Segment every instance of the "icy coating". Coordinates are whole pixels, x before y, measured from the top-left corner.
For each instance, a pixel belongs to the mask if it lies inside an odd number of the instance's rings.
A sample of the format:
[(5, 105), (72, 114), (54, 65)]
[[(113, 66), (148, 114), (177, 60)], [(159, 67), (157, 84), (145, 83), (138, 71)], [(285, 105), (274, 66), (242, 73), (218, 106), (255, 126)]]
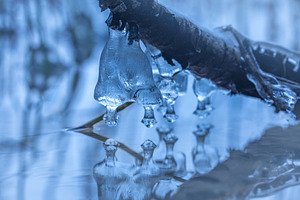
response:
[[(280, 107), (284, 110), (290, 113), (292, 112), (294, 108), (297, 101), (297, 94), (290, 89), (289, 87), (282, 85), (278, 82), (276, 78), (271, 75), (265, 73), (261, 71), (261, 74), (265, 75), (263, 76), (266, 83), (267, 83), (272, 86), (271, 87), (273, 97), (266, 93), (264, 86), (263, 87), (258, 79), (254, 76), (250, 74), (247, 74), (247, 78), (255, 85), (256, 89), (259, 94), (267, 103), (272, 104), (280, 104)], [(274, 100), (279, 102), (273, 102), (275, 101)]]

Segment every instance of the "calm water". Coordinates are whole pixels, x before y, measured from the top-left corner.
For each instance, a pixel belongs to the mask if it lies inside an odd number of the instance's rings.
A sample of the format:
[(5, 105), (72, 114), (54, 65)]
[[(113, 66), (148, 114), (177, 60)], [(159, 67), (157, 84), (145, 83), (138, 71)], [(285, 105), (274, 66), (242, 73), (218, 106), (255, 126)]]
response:
[[(72, 112), (65, 117), (57, 116), (45, 118), (36, 118), (37, 114), (33, 112), (25, 113), (23, 117), (2, 107), (1, 121), (0, 158), (0, 199), (97, 199), (97, 186), (92, 175), (92, 167), (105, 158), (105, 153), (102, 147), (102, 142), (96, 139), (77, 132), (69, 132), (63, 130), (68, 127), (75, 127), (84, 123), (104, 112), (95, 110)], [(273, 109), (259, 100), (241, 96), (227, 96), (221, 93), (215, 93), (212, 97), (212, 105), (216, 108), (207, 119), (201, 120), (191, 114), (196, 106), (196, 100), (190, 88), (187, 95), (179, 98), (176, 104), (176, 110), (179, 118), (174, 127), (174, 133), (180, 138), (175, 146), (175, 151), (181, 151), (185, 153), (187, 158), (187, 170), (192, 173), (194, 169), (191, 154), (192, 147), (196, 145), (195, 138), (192, 132), (196, 130), (196, 125), (203, 122), (213, 124), (214, 127), (206, 140), (206, 144), (219, 152), (220, 162), (224, 163), (230, 170), (222, 171), (218, 167), (207, 176), (219, 177), (218, 181), (207, 188), (206, 193), (214, 193), (220, 190), (230, 192), (233, 196), (248, 187), (246, 183), (244, 187), (235, 186), (227, 188), (227, 184), (223, 177), (231, 176), (230, 180), (237, 185), (244, 185), (245, 179), (249, 179), (249, 185), (254, 189), (256, 184), (264, 181), (247, 177), (260, 170), (258, 162), (263, 167), (265, 163), (270, 163), (273, 158), (281, 157), (266, 171), (274, 171), (282, 165), (289, 156), (291, 150), (296, 165), (299, 151), (293, 142), (299, 141), (299, 125), (295, 126), (286, 137), (280, 128), (264, 136), (265, 130), (273, 126), (287, 127), (297, 122), (284, 113), (275, 114)], [(158, 137), (155, 128), (147, 129), (140, 122), (144, 111), (141, 106), (133, 104), (120, 113), (120, 124), (115, 128), (107, 128), (102, 121), (94, 126), (94, 132), (106, 137), (111, 137), (123, 143), (137, 152), (141, 151), (140, 145), (145, 139), (150, 139), (157, 143)], [(279, 199), (284, 195), (292, 199), (296, 194), (300, 195), (296, 186), (274, 193), (275, 189), (268, 192), (266, 197), (258, 197), (264, 199)], [(249, 152), (255, 157), (249, 161), (249, 170), (242, 165), (246, 161), (235, 156), (236, 152), (229, 152), (229, 150), (240, 150), (244, 153)], [(122, 150), (117, 150), (117, 157), (120, 162), (134, 164), (134, 158)], [(191, 192), (186, 190), (189, 183), (188, 181), (178, 195), (188, 199)], [(199, 193), (199, 189), (194, 184), (193, 193)], [(199, 185), (207, 181), (207, 185), (211, 184), (209, 180), (200, 180)], [(279, 176), (287, 172), (283, 170), (273, 176)], [(256, 147), (252, 142), (261, 138)], [(206, 194), (207, 199), (213, 198), (213, 194)], [(289, 184), (285, 183), (277, 188), (283, 188)], [(231, 197), (222, 193), (224, 199)], [(251, 172), (253, 163), (257, 166)], [(191, 183), (199, 181), (198, 179), (192, 179)], [(158, 121), (161, 121), (159, 114), (157, 113)], [(298, 185), (297, 181), (289, 185)], [(277, 144), (283, 148), (278, 150)], [(292, 137), (292, 141), (285, 138)], [(252, 193), (248, 188), (247, 193)], [(264, 147), (265, 141), (268, 145)]]

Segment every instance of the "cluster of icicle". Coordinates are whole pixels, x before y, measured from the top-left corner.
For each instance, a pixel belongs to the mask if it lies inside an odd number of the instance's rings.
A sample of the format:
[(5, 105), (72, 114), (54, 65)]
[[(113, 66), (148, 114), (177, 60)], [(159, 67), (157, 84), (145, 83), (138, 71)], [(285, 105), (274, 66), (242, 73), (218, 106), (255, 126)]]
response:
[[(170, 66), (160, 55), (161, 52), (149, 45), (145, 48), (145, 52), (141, 49), (139, 39), (130, 40), (129, 35), (139, 35), (136, 33), (130, 33), (130, 31), (137, 31), (137, 27), (132, 27), (128, 26), (122, 31), (116, 30), (109, 28), (109, 38), (101, 54), (99, 70), (99, 77), (94, 92), (94, 97), (98, 102), (106, 107), (106, 111), (104, 118), (107, 126), (116, 126), (118, 122), (117, 108), (122, 105), (128, 102), (136, 102), (144, 107), (144, 117), (141, 122), (147, 127), (153, 127), (157, 122), (154, 115), (154, 109), (156, 105), (161, 114), (171, 123), (175, 122), (178, 117), (175, 112), (174, 105), (178, 97), (183, 95), (187, 92), (188, 78), (188, 73), (181, 69), (180, 65)], [(198, 100), (198, 105), (195, 114), (201, 117), (208, 115), (211, 109), (209, 97), (216, 88), (212, 82), (206, 79), (194, 80), (193, 90)]]

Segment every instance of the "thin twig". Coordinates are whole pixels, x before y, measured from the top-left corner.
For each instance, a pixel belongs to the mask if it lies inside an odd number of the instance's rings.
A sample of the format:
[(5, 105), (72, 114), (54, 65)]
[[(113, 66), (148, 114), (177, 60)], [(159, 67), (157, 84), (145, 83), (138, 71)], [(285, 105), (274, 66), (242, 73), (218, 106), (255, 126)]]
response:
[[(93, 126), (94, 125), (99, 122), (103, 120), (104, 114), (102, 114), (102, 115), (82, 125), (74, 128), (67, 129), (67, 131), (76, 131), (81, 129), (92, 128)], [(119, 112), (123, 110), (133, 103), (134, 102), (129, 102), (127, 103), (126, 103), (122, 105), (117, 108), (117, 112)]]

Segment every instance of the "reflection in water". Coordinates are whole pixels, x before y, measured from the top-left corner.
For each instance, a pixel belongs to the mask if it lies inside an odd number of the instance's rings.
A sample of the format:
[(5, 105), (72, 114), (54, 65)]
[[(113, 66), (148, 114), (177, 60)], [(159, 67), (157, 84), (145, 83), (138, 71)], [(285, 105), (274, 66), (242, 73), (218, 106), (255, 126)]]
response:
[(119, 145), (116, 141), (112, 139), (108, 139), (104, 144), (104, 146), (106, 153), (106, 159), (99, 163), (95, 165), (93, 171), (94, 177), (97, 183), (98, 191), (98, 198), (101, 199), (106, 200), (113, 199), (117, 199), (117, 192), (120, 184), (130, 177), (130, 173), (129, 169), (124, 168), (121, 163), (118, 162), (115, 156), (115, 154)]
[(137, 167), (136, 168), (133, 176), (126, 181), (121, 184), (119, 190), (118, 194), (117, 199), (127, 199), (146, 200), (151, 198), (153, 186), (159, 181), (160, 175), (160, 171), (158, 166), (156, 166), (152, 158), (154, 149), (156, 148), (156, 145), (150, 140), (146, 140), (141, 146), (143, 149), (143, 158), (142, 165)]
[(184, 153), (183, 152), (179, 152), (175, 151), (174, 153), (174, 146), (178, 139), (178, 137), (171, 133), (170, 133), (163, 138), (163, 139), (166, 145), (166, 148), (165, 157), (162, 164), (160, 164), (161, 169), (162, 169), (167, 172), (165, 174), (174, 173), (173, 175), (179, 176), (183, 176), (186, 170), (186, 158)]
[(219, 161), (219, 157), (218, 153), (215, 149), (210, 146), (205, 144), (205, 139), (208, 135), (209, 134), (212, 127), (212, 125), (208, 124), (200, 124), (202, 125), (197, 125), (197, 130), (192, 133), (196, 136), (197, 145), (193, 148), (192, 153), (193, 163), (196, 171), (200, 174), (205, 174), (212, 170), (218, 163)]

